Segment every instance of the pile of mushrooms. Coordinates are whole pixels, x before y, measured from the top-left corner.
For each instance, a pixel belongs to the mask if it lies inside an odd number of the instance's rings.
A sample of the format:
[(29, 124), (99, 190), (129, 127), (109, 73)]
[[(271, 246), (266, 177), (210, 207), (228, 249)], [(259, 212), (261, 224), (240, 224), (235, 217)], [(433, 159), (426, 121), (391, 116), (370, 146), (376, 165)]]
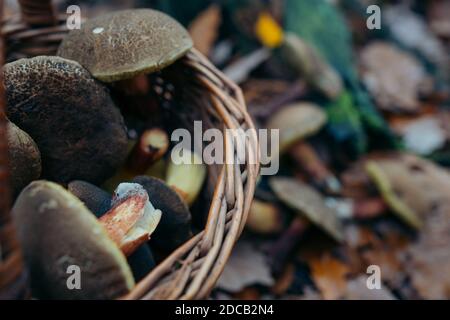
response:
[[(13, 190), (16, 196), (12, 211), (29, 273), (33, 297), (48, 299), (111, 299), (125, 295), (165, 257), (193, 235), (191, 208), (196, 203), (206, 177), (205, 165), (176, 164), (169, 156), (169, 133), (162, 128), (142, 123), (136, 128), (127, 128), (128, 122), (122, 106), (115, 100), (114, 92), (149, 82), (149, 74), (160, 71), (184, 56), (193, 46), (188, 33), (180, 24), (165, 14), (150, 9), (136, 9), (114, 12), (86, 21), (79, 30), (72, 30), (61, 44), (57, 56), (42, 56), (14, 61), (4, 66), (9, 135), (8, 144), (13, 164), (12, 171)], [(69, 270), (75, 266), (81, 273), (81, 289), (68, 286)], [(185, 149), (193, 157), (199, 157), (193, 151)], [(144, 90), (151, 90), (150, 86), (144, 86)]]

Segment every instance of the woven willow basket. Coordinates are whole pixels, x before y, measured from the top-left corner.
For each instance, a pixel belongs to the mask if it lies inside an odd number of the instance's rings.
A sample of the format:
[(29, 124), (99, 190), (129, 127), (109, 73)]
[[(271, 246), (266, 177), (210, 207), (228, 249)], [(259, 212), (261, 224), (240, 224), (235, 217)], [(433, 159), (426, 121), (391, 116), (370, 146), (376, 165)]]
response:
[[(221, 273), (236, 241), (243, 230), (253, 196), (259, 168), (259, 149), (255, 132), (254, 137), (246, 138), (224, 134), (225, 142), (224, 165), (210, 169), (210, 175), (214, 180), (214, 190), (205, 229), (176, 250), (143, 279), (136, 286), (124, 299), (203, 299), (209, 295)], [(178, 92), (177, 97), (181, 97), (200, 111), (203, 122), (220, 129), (255, 129), (247, 111), (242, 93), (236, 85), (229, 80), (196, 50), (192, 49), (186, 56), (176, 63), (177, 74), (187, 77), (180, 88), (162, 73), (158, 84), (170, 83)], [(21, 13), (3, 20), (1, 47), (2, 53), (2, 66), (6, 55), (8, 61), (20, 58), (41, 55), (54, 55), (59, 44), (67, 31), (64, 18), (56, 15), (50, 0), (19, 0)], [(8, 183), (8, 163), (5, 126), (5, 102), (4, 87), (0, 86), (0, 237), (2, 259), (0, 263), (0, 298), (27, 298), (26, 274), (21, 260), (20, 247), (16, 239), (9, 214), (10, 202)], [(236, 144), (230, 139), (246, 139), (246, 163), (233, 162), (237, 157)], [(169, 96), (162, 91), (161, 96), (166, 98), (166, 103)]]

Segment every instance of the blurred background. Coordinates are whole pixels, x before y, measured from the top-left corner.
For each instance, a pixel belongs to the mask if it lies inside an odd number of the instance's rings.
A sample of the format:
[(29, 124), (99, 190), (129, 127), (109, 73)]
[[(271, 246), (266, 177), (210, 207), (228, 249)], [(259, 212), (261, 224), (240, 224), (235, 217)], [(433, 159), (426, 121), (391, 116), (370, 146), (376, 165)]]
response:
[[(277, 176), (264, 176), (260, 179), (245, 233), (237, 245), (211, 298), (225, 299), (450, 299), (450, 174), (447, 168), (450, 164), (449, 60), (450, 34), (450, 1), (280, 0), (168, 0), (100, 1), (56, 1), (62, 13), (71, 3), (80, 5), (83, 19), (103, 12), (130, 7), (152, 7), (168, 13), (188, 28), (197, 48), (242, 87), (250, 113), (259, 128), (280, 129), (280, 170)], [(9, 12), (17, 12), (15, 1), (7, 1)]]

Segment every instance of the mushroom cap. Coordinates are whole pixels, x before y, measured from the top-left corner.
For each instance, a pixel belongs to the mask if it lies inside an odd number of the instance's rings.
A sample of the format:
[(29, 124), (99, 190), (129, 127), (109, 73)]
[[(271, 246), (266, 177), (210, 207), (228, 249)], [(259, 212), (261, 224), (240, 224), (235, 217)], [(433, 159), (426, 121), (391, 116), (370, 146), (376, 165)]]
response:
[[(30, 271), (31, 285), (37, 298), (62, 299), (107, 299), (116, 298), (129, 292), (134, 285), (133, 276), (125, 258), (119, 249), (109, 237), (103, 227), (81, 201), (57, 184), (45, 181), (36, 181), (27, 186), (20, 195), (12, 210), (26, 262)], [(73, 265), (78, 266), (81, 272), (81, 290), (70, 290), (67, 285), (69, 276), (68, 267)]]
[(134, 278), (137, 282), (141, 280), (150, 273), (151, 270), (155, 268), (156, 264), (154, 259), (153, 254), (150, 248), (151, 247), (146, 244), (140, 246), (137, 250), (128, 257), (128, 263), (133, 273)]
[(11, 175), (11, 181), (14, 194), (17, 194), (32, 181), (37, 179), (40, 177), (42, 168), (41, 165), (41, 157), (40, 152), (36, 144), (30, 136), (10, 121), (7, 121), (7, 135), (8, 149), (10, 157)]
[(4, 66), (5, 83), (7, 96), (7, 112), (9, 119), (30, 135), (38, 146), (42, 157), (43, 177), (56, 182), (67, 183), (75, 179), (83, 180), (96, 183), (100, 183), (113, 174), (126, 158), (128, 141), (126, 129), (121, 114), (114, 104), (106, 87), (92, 78), (88, 71), (76, 62), (57, 57), (40, 56), (34, 58), (15, 61)]
[(280, 177), (274, 177), (269, 180), (270, 187), (279, 199), (290, 208), (302, 214), (311, 222), (319, 227), (330, 235), (336, 240), (342, 242), (344, 238), (343, 227), (334, 210), (326, 206), (323, 197), (317, 192), (306, 184), (292, 178)]
[(85, 206), (98, 218), (99, 218), (108, 211), (110, 210), (111, 206), (111, 201), (112, 197), (109, 193), (98, 187), (90, 183), (83, 181), (76, 180), (69, 183), (68, 186), (68, 190), (84, 203)]
[(399, 156), (395, 157), (376, 160), (369, 160), (366, 164), (366, 171), (376, 186), (387, 205), (391, 208), (392, 212), (410, 226), (416, 229), (422, 229), (424, 217), (430, 212), (432, 212), (435, 204), (440, 202), (435, 200), (440, 196), (432, 186), (438, 183), (433, 175), (428, 175), (434, 168), (424, 161), (414, 157)]
[(164, 13), (149, 9), (132, 9), (128, 10), (117, 11), (94, 18), (85, 22), (79, 30), (72, 30), (66, 37), (61, 44), (58, 51), (59, 56), (77, 61), (91, 72), (94, 77), (105, 82), (111, 82), (133, 78), (138, 75), (158, 71), (171, 64), (187, 53), (192, 48), (193, 43), (186, 29), (175, 20)]
[(155, 207), (161, 210), (162, 214), (158, 227), (152, 235), (151, 243), (161, 249), (169, 251), (173, 250), (180, 246), (192, 236), (191, 231), (191, 214), (185, 201), (180, 197), (178, 193), (161, 180), (153, 177), (143, 176), (138, 176), (132, 182), (142, 185), (147, 192), (151, 202)]
[(294, 144), (299, 141), (315, 134), (326, 124), (327, 118), (326, 113), (317, 105), (310, 103), (302, 102), (285, 107), (270, 118), (267, 124), (268, 129), (280, 129), (280, 151), (281, 153), (285, 151)]

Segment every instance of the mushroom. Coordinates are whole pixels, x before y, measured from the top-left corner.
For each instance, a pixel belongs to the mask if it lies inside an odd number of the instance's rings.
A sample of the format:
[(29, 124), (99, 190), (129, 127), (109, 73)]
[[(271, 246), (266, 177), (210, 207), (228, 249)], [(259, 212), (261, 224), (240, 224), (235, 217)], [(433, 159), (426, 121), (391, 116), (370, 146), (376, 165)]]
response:
[(121, 183), (117, 188), (114, 194), (111, 202), (112, 208), (99, 219), (107, 231), (110, 237), (121, 249), (126, 256), (131, 255), (139, 246), (148, 241), (158, 225), (162, 214), (160, 210), (155, 208), (149, 200), (149, 196), (145, 189), (140, 184), (134, 183)]
[(32, 181), (38, 179), (41, 174), (41, 157), (40, 152), (36, 144), (30, 136), (10, 121), (7, 121), (7, 140), (10, 159), (11, 175), (11, 181), (14, 194), (17, 194)]
[(165, 155), (169, 147), (169, 138), (166, 132), (159, 128), (154, 128), (145, 130), (134, 147), (127, 161), (127, 166), (129, 170), (138, 174), (142, 174)]
[(156, 178), (145, 176), (138, 176), (132, 182), (142, 185), (147, 192), (153, 204), (162, 211), (161, 221), (152, 238), (152, 245), (166, 251), (172, 251), (188, 240), (192, 236), (191, 227), (191, 214), (185, 201), (170, 187), (163, 181)]
[[(101, 224), (80, 200), (60, 186), (54, 183), (45, 181), (35, 181), (25, 188), (19, 196), (12, 210), (23, 251), (24, 257), (30, 271), (31, 283), (34, 296), (38, 298), (51, 299), (110, 299), (119, 297), (129, 292), (134, 286), (133, 276), (124, 255), (110, 238)], [(68, 286), (70, 276), (69, 267), (79, 268), (81, 279), (81, 288), (72, 290)]]
[(342, 242), (344, 239), (343, 227), (338, 217), (337, 212), (326, 206), (325, 201), (322, 196), (309, 186), (293, 178), (281, 177), (274, 177), (269, 180), (269, 185), (277, 197), (286, 205), (298, 214), (291, 223), (288, 230), (275, 244), (272, 249), (274, 265), (274, 272), (279, 273), (282, 269), (284, 263), (289, 255), (295, 247), (309, 225), (311, 223), (317, 226), (338, 242)]
[(298, 75), (305, 79), (314, 87), (331, 99), (335, 99), (339, 96), (343, 89), (343, 85), (341, 77), (316, 49), (307, 43), (293, 32), (284, 32), (273, 16), (266, 12), (260, 14), (256, 23), (256, 35), (263, 45), (269, 48), (275, 49), (281, 59), (288, 66)]
[(254, 199), (251, 205), (248, 218), (246, 224), (247, 229), (258, 234), (265, 235), (270, 235), (278, 233), (282, 230), (283, 226), (284, 218), (279, 207), (272, 203)]
[(22, 59), (5, 65), (4, 70), (7, 99), (7, 114), (11, 120), (34, 139), (41, 153), (44, 178), (61, 183), (67, 183), (75, 179), (79, 179), (95, 183), (100, 183), (113, 174), (125, 159), (127, 152), (127, 134), (123, 119), (104, 86), (92, 78), (88, 71), (75, 62), (58, 57), (41, 56), (29, 59)]
[(83, 202), (86, 207), (98, 218), (102, 216), (110, 210), (112, 197), (109, 193), (98, 187), (90, 183), (83, 181), (73, 181), (68, 184), (68, 190)]
[[(79, 198), (87, 207), (90, 210), (95, 214), (97, 218), (101, 218), (104, 214), (110, 210), (112, 200), (112, 196), (107, 192), (100, 188), (87, 182), (81, 181), (74, 181), (68, 184), (68, 190)], [(145, 244), (139, 246), (134, 252), (130, 254), (127, 260), (136, 281), (140, 280), (152, 270), (155, 266), (155, 262), (153, 255), (149, 246)]]
[(343, 227), (335, 211), (325, 205), (325, 199), (316, 191), (307, 185), (293, 178), (281, 177), (274, 177), (269, 180), (270, 187), (279, 199), (290, 208), (301, 214), (306, 219), (319, 227), (338, 242), (342, 242), (344, 238), (343, 231)]
[(72, 30), (65, 38), (61, 44), (58, 51), (59, 56), (77, 61), (91, 72), (93, 76), (103, 82), (113, 82), (137, 78), (141, 75), (158, 71), (170, 65), (183, 56), (192, 48), (193, 43), (187, 31), (177, 21), (165, 14), (151, 9), (131, 9), (105, 14), (85, 22), (79, 30)]
[(283, 60), (291, 68), (299, 75), (303, 76), (310, 84), (324, 94), (328, 98), (333, 100), (339, 97), (343, 90), (343, 85), (341, 77), (339, 75), (320, 53), (320, 52), (293, 33), (290, 32), (285, 35), (283, 43), (279, 48), (279, 53)]
[(156, 265), (155, 258), (154, 260), (153, 254), (150, 248), (150, 246), (146, 245), (141, 245), (137, 250), (128, 257), (128, 263), (132, 271), (135, 281), (137, 282), (144, 278)]
[[(423, 206), (420, 202), (421, 198), (420, 196), (422, 189), (419, 187), (414, 188), (415, 185), (419, 185), (414, 180), (414, 174), (407, 171), (414, 171), (407, 167), (410, 161), (409, 158), (407, 163), (398, 165), (395, 161), (383, 160), (385, 161), (368, 161), (366, 165), (366, 171), (376, 186), (384, 200), (391, 210), (401, 219), (410, 226), (417, 230), (422, 228), (423, 224), (423, 219), (418, 212)], [(417, 203), (413, 206), (406, 200), (410, 200), (406, 197), (412, 199), (416, 198)]]
[(326, 123), (327, 117), (324, 111), (317, 105), (310, 103), (303, 102), (287, 106), (268, 119), (267, 128), (272, 130), (276, 129), (280, 130), (279, 150), (280, 154), (275, 154), (271, 156), (275, 157), (287, 153), (298, 163), (299, 167), (307, 171), (319, 187), (323, 187), (328, 191), (332, 193), (337, 193), (340, 189), (340, 184), (338, 180), (320, 160), (315, 151), (312, 147), (303, 140), (317, 133)]
[(190, 206), (195, 202), (200, 192), (207, 175), (207, 169), (200, 156), (196, 153), (186, 148), (182, 148), (177, 152), (172, 152), (171, 155), (167, 170), (166, 179), (166, 183), (178, 193), (186, 202)]

